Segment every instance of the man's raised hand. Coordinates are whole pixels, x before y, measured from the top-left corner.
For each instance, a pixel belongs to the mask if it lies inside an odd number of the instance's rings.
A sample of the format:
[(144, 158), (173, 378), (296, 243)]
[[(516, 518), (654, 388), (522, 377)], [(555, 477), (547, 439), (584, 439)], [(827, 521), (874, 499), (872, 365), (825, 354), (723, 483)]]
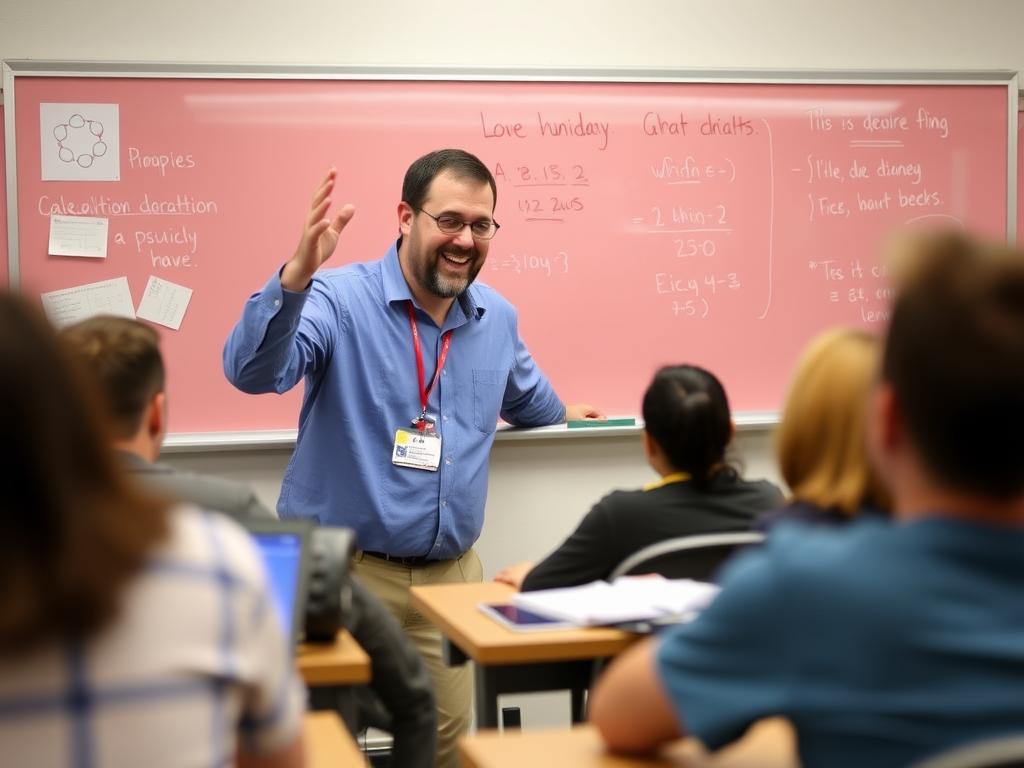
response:
[(295, 291), (305, 290), (316, 271), (334, 252), (341, 232), (352, 218), (355, 212), (354, 205), (346, 204), (333, 219), (325, 218), (332, 202), (330, 196), (333, 190), (338, 170), (332, 168), (313, 195), (300, 242), (294, 256), (285, 266), (281, 274), (281, 283), (284, 288)]

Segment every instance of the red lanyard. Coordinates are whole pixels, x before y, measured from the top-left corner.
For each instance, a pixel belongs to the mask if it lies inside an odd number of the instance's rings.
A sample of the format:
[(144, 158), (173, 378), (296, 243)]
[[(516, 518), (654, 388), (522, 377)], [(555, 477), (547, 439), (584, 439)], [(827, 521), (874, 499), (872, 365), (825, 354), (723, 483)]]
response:
[(421, 413), (417, 424), (421, 430), (426, 429), (426, 414), (429, 395), (443, 368), (451, 342), (451, 329), (442, 335), (442, 345), (437, 360), (435, 372), (428, 386), (424, 385), (425, 374), (420, 340), (412, 302), (408, 301), (407, 306), (417, 367), (418, 381), (420, 395)]

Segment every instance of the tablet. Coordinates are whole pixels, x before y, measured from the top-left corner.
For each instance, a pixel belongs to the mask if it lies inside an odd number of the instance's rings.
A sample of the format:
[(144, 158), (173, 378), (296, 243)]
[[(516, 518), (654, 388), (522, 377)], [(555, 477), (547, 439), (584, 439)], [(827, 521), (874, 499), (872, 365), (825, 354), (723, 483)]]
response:
[(489, 616), (508, 628), (515, 631), (535, 631), (578, 628), (573, 624), (566, 621), (543, 616), (510, 604), (480, 603), (478, 608)]

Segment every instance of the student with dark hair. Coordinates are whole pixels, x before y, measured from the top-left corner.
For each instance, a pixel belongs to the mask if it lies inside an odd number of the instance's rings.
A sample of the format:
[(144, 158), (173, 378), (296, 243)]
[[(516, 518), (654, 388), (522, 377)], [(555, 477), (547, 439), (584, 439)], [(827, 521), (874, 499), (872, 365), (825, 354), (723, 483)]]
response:
[(476, 281), (499, 227), (495, 219), (496, 185), (490, 170), (476, 156), (455, 148), (426, 154), (409, 165), (395, 211), (399, 235), (381, 259), (324, 270), (355, 210), (350, 204), (328, 219), (338, 173), (332, 169), (313, 196), (295, 253), (247, 303), (224, 348), (224, 368), (230, 382), (249, 393), (284, 392), (305, 381), (297, 443), (283, 481), (277, 510), (282, 518), (298, 517), (354, 528), (360, 548), (353, 561), (353, 571), (385, 602), (426, 659), (435, 683), (439, 712), (438, 765), (456, 765), (456, 739), (470, 727), (472, 670), (444, 663), (440, 631), (409, 605), (409, 584), (481, 581), (482, 567), (473, 546), (483, 527), (489, 455), (499, 417), (518, 426), (540, 426), (601, 415), (588, 405), (564, 405), (519, 336), (516, 310), (493, 289)]
[(734, 432), (727, 396), (719, 380), (708, 371), (690, 364), (659, 369), (645, 394), (642, 409), (644, 421), (643, 443), (648, 462), (662, 479), (638, 491), (616, 491), (602, 498), (585, 516), (575, 531), (553, 552), (538, 564), (522, 563), (506, 568), (495, 578), (525, 591), (578, 585), (606, 578), (623, 559), (650, 544), (680, 536), (748, 530), (757, 515), (782, 503), (781, 492), (768, 481), (744, 481), (726, 459), (726, 451)]
[(304, 691), (273, 609), (261, 562), (246, 533), (226, 518), (187, 507), (174, 507), (128, 482), (111, 451), (103, 411), (87, 377), (38, 312), (19, 299), (0, 294), (0, 433), (11, 444), (1, 468), (4, 492), (0, 502), (0, 741), (5, 765), (187, 766), (232, 764), (282, 768), (302, 765), (301, 729)]
[(670, 629), (662, 638), (634, 646), (613, 663), (590, 697), (590, 716), (612, 749), (639, 753), (688, 732), (713, 750), (739, 737), (755, 720), (782, 715), (794, 724), (801, 766), (839, 768), (906, 766), (967, 743), (1024, 733), (1024, 371), (1024, 253), (1001, 244), (990, 245), (953, 232), (915, 239), (894, 267), (896, 297), (867, 419), (871, 459), (894, 498), (894, 522), (864, 516), (842, 528), (781, 526), (764, 545), (733, 560), (724, 573), (720, 595), (693, 622)]

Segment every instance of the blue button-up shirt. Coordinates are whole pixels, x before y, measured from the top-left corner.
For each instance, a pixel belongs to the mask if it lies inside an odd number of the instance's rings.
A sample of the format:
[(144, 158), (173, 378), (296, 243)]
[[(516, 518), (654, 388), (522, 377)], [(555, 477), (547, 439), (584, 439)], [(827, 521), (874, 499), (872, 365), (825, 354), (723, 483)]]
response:
[[(566, 409), (518, 336), (516, 310), (494, 290), (476, 281), (454, 302), (441, 328), (414, 301), (399, 264), (396, 243), (382, 260), (318, 272), (309, 288), (301, 293), (284, 290), (277, 275), (249, 299), (224, 348), (224, 369), (230, 382), (249, 393), (285, 392), (304, 378), (305, 388), (296, 446), (283, 480), (277, 513), (283, 518), (313, 518), (321, 524), (354, 527), (360, 548), (401, 556), (456, 557), (472, 545), (481, 532), (486, 496), (489, 453), (499, 416), (518, 426), (541, 426), (563, 421)], [(415, 306), (427, 383), (433, 376), (443, 332), (453, 331), (447, 360), (430, 394), (428, 413), (442, 439), (440, 466), (436, 472), (397, 466), (391, 462), (396, 428), (408, 427), (420, 412), (419, 390), (407, 302)]]

